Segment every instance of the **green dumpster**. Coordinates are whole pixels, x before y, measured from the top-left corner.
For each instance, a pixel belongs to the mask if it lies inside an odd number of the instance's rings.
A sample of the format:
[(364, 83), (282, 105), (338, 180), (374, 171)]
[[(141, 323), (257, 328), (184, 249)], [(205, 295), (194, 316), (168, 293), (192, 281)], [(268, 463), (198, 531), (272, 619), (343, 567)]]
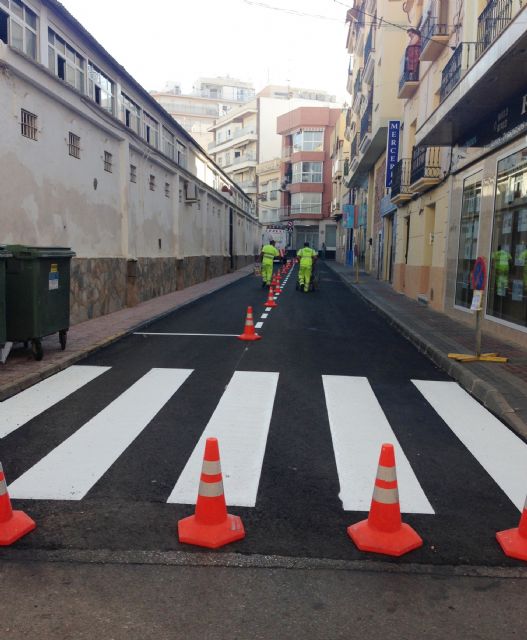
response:
[(6, 279), (5, 275), (6, 271), (6, 259), (12, 255), (6, 250), (5, 245), (0, 245), (0, 347), (5, 344), (7, 340), (6, 335), (6, 306), (5, 302), (6, 296)]
[(6, 262), (6, 335), (8, 341), (31, 343), (34, 356), (38, 361), (43, 358), (42, 337), (58, 332), (61, 348), (65, 349), (69, 325), (70, 303), (70, 261), (75, 254), (70, 248), (60, 247), (35, 247), (19, 245), (8, 245), (7, 249), (12, 255)]

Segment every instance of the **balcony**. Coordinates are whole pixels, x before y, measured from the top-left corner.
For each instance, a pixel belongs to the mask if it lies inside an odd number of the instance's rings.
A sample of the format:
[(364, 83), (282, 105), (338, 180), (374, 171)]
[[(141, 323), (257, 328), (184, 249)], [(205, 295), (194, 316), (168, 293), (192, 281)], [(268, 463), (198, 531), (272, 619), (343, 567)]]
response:
[(246, 193), (251, 194), (256, 193), (256, 180), (252, 179), (253, 180), (236, 181), (238, 186), (243, 189)]
[(460, 80), (465, 71), (474, 63), (479, 45), (474, 42), (461, 42), (458, 46), (450, 59), (442, 71), (442, 78), (440, 88), (440, 102), (443, 102)]
[(253, 154), (244, 154), (227, 161), (223, 167), (225, 169), (229, 168), (230, 170), (235, 171), (233, 170), (239, 171), (246, 167), (242, 165), (252, 166), (256, 166), (256, 156)]
[(291, 158), (293, 151), (293, 147), (291, 146), (284, 146), (286, 147), (282, 147), (282, 160), (288, 160)]
[(392, 172), (391, 199), (391, 202), (396, 205), (401, 204), (411, 199), (413, 194), (410, 189), (411, 159), (407, 158), (398, 161)]
[(346, 84), (347, 91), (351, 94), (353, 91), (353, 69), (352, 60), (350, 58), (348, 69), (347, 86)]
[(209, 143), (208, 148), (209, 152), (212, 148), (220, 147), (223, 145), (229, 146), (228, 143), (235, 141), (242, 142), (243, 137), (248, 139), (246, 140), (257, 140), (256, 126), (249, 126), (247, 127), (240, 128), (232, 132), (230, 136), (215, 141), (211, 143)]
[(371, 133), (372, 117), (372, 101), (370, 97), (366, 109), (363, 114), (361, 118), (360, 127), (360, 133), (359, 144), (361, 148), (361, 152), (363, 152), (362, 147), (364, 139), (368, 133)]
[(363, 71), (362, 68), (357, 70), (356, 76), (353, 89), (353, 110), (357, 113), (360, 106), (361, 99), (362, 95), (362, 73)]
[(440, 147), (435, 147), (415, 146), (412, 151), (410, 185), (412, 193), (420, 193), (428, 187), (438, 184), (442, 177), (440, 157)]
[(399, 82), (398, 98), (403, 99), (407, 99), (413, 96), (419, 83), (419, 66), (421, 45), (418, 44), (414, 45), (410, 45), (406, 48), (405, 53), (401, 61), (401, 72)]
[(478, 32), (477, 39), (480, 46), (478, 53), (478, 58), (487, 49), (502, 32), (511, 21), (513, 0), (491, 0), (487, 6), (480, 15), (478, 19)]
[(449, 30), (446, 13), (447, 3), (445, 0), (432, 0), (429, 5), (428, 14), (421, 29), (422, 39), (420, 60), (425, 61), (432, 61), (436, 59), (444, 49), (448, 42), (449, 38)]

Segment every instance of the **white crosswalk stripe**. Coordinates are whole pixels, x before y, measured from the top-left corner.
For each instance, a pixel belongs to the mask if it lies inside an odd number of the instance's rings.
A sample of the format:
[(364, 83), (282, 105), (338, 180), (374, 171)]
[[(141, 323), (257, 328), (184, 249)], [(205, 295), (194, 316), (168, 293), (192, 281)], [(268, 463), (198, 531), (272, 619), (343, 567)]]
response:
[(233, 376), (217, 407), (168, 499), (169, 503), (193, 504), (196, 500), (203, 457), (205, 438), (210, 437), (218, 437), (225, 494), (229, 505), (255, 507), (256, 499), (279, 374), (271, 372), (258, 372), (236, 371)]
[(386, 442), (394, 444), (395, 449), (401, 512), (412, 513), (433, 514), (434, 510), (430, 504), (406, 457), (397, 440), (367, 379), (362, 377), (335, 376), (325, 375), (323, 381), (332, 439), (340, 485), (340, 498), (345, 510), (369, 511), (380, 451), (382, 443)]
[(10, 485), (9, 490), (12, 498), (68, 500), (77, 500), (81, 499), (143, 430), (193, 371), (186, 369), (152, 369), (102, 411)]
[(527, 445), (465, 391), (456, 382), (426, 381), (413, 380), (414, 384), (443, 420), (500, 487), (518, 509), (522, 512), (527, 492)]
[(76, 365), (58, 373), (10, 398), (0, 403), (0, 439), (8, 435), (86, 384), (107, 371), (110, 367)]

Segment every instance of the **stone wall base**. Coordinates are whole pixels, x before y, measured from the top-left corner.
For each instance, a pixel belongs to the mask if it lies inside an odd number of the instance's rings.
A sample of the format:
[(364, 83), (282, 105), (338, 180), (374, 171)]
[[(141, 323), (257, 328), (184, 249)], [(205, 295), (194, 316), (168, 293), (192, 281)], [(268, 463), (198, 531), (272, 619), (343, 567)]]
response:
[(153, 298), (173, 292), (225, 274), (254, 262), (255, 256), (233, 256), (233, 265), (231, 269), (231, 258), (222, 256), (194, 256), (181, 259), (171, 258), (139, 258), (132, 260), (121, 258), (73, 258), (71, 266), (71, 290), (70, 323), (75, 324), (135, 305)]

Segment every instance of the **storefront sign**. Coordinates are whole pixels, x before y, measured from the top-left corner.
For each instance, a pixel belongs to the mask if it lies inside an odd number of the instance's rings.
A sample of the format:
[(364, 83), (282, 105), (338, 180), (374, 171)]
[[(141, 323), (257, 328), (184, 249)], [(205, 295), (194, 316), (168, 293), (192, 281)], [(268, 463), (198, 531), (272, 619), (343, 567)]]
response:
[(393, 170), (398, 161), (400, 126), (400, 121), (396, 120), (390, 120), (388, 124), (387, 143), (386, 173), (385, 180), (385, 187), (390, 189), (392, 182), (392, 178)]

